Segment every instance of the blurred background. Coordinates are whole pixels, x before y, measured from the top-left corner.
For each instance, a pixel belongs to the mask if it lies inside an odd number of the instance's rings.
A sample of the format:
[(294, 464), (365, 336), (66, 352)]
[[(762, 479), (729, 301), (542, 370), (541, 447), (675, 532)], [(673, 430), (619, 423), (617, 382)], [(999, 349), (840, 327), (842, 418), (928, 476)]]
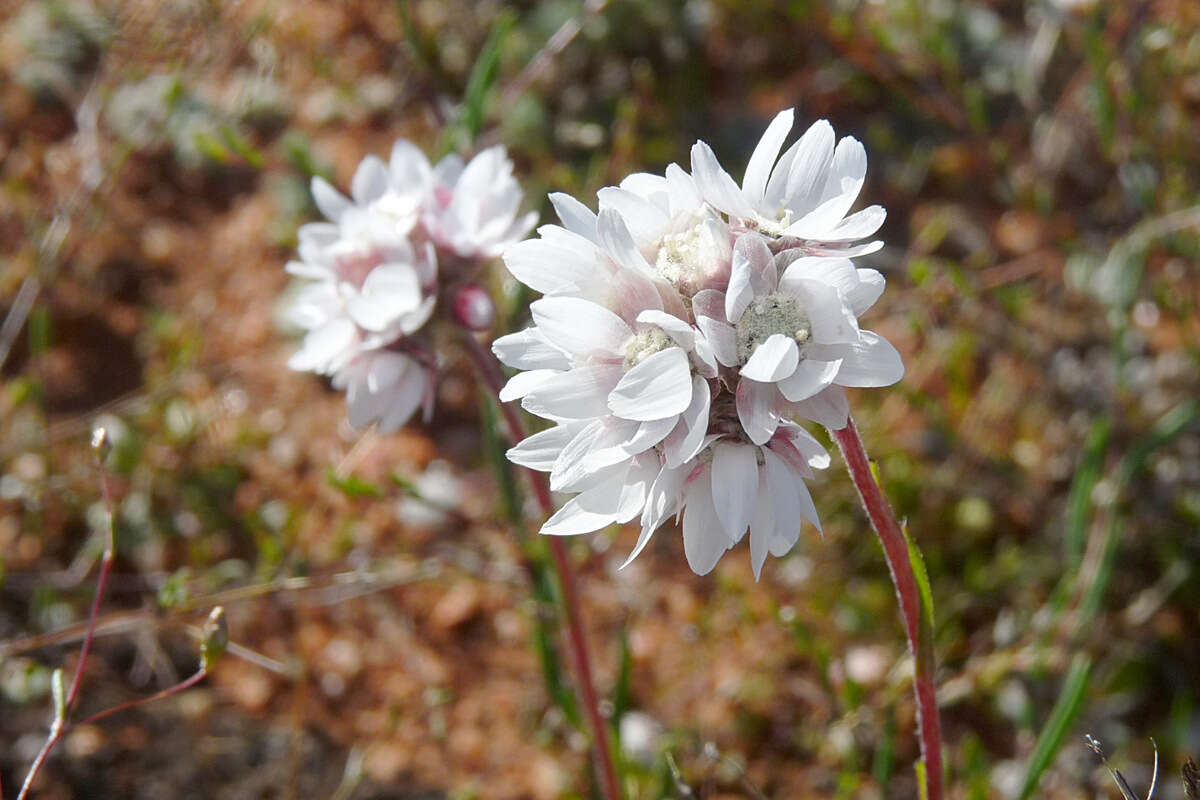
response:
[[(860, 203), (886, 206), (885, 250), (865, 260), (886, 273), (889, 291), (863, 322), (898, 345), (909, 371), (897, 388), (852, 394), (854, 412), (891, 498), (923, 550), (932, 582), (948, 776), (953, 798), (1119, 797), (1082, 737), (1091, 732), (1144, 798), (1156, 741), (1162, 768), (1157, 798), (1182, 798), (1179, 764), (1200, 752), (1200, 322), (1200, 4), (1190, 1), (987, 0), (386, 2), (3, 0), (0, 18), (0, 776), (12, 797), (46, 734), (52, 668), (74, 664), (105, 533), (90, 428), (103, 423), (116, 444), (107, 460), (117, 499), (118, 552), (77, 717), (168, 686), (195, 671), (198, 627), (213, 604), (224, 604), (234, 645), (202, 687), (71, 732), (42, 773), (43, 798), (588, 798), (594, 786), (550, 601), (554, 592), (531, 516), (519, 525), (523, 484), (494, 463), (504, 446), (465, 361), (448, 351), (434, 422), (385, 437), (348, 428), (342, 394), (285, 366), (295, 344), (276, 319), (298, 226), (317, 217), (306, 187), (312, 173), (346, 187), (357, 161), (407, 136), (432, 155), (507, 144), (530, 207), (552, 222), (546, 191), (567, 191), (594, 205), (594, 190), (637, 170), (659, 171), (703, 137), (737, 176), (770, 117), (786, 106), (863, 140), (871, 163)], [(903, 630), (883, 558), (837, 459), (813, 490), (825, 527), (753, 579), (744, 545), (702, 579), (687, 570), (678, 534), (665, 530), (627, 570), (616, 570), (637, 537), (626, 529), (575, 539), (600, 687), (615, 726), (631, 797), (915, 797), (917, 748)], [(519, 326), (523, 298), (496, 268), (508, 310), (496, 332)]]

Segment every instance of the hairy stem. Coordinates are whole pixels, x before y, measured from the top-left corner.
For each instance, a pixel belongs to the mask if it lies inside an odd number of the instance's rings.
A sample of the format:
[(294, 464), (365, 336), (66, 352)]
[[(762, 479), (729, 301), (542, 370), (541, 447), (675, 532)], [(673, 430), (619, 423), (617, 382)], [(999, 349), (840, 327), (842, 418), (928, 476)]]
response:
[[(593, 680), (591, 661), (584, 630), (583, 617), (576, 578), (561, 537), (547, 537), (553, 562), (561, 585), (568, 642), (580, 695), (591, 730), (596, 767), (605, 800), (618, 800), (622, 797), (606, 724), (601, 714)], [(482, 378), (496, 399), (514, 444), (524, 439), (528, 434), (519, 412), (510, 404), (499, 401), (500, 391), (505, 381), (496, 358), (469, 332), (463, 331), (468, 352)], [(526, 469), (536, 497), (547, 517), (556, 511), (546, 477), (543, 473)]]
[(897, 594), (915, 666), (914, 679), (919, 739), (926, 772), (926, 783), (929, 800), (941, 800), (943, 796), (943, 775), (940, 724), (935, 691), (933, 645), (930, 639), (931, 620), (922, 625), (922, 601), (912, 563), (907, 539), (896, 519), (890, 504), (872, 473), (864, 446), (852, 419), (848, 419), (845, 428), (830, 432), (838, 444), (872, 525), (881, 542)]

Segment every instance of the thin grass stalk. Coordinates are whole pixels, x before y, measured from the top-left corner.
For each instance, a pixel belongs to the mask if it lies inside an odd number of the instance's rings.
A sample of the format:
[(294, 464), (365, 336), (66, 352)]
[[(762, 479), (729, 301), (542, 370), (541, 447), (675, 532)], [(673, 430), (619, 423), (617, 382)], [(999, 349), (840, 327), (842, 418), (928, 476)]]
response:
[(913, 567), (907, 538), (897, 521), (890, 504), (874, 476), (862, 441), (852, 419), (848, 419), (845, 428), (831, 432), (839, 447), (872, 525), (880, 540), (898, 598), (914, 663), (914, 690), (917, 707), (918, 734), (924, 766), (928, 800), (943, 800), (943, 773), (940, 723), (935, 690), (933, 645), (930, 639), (931, 623), (922, 626), (922, 605), (921, 594)]
[[(562, 591), (568, 643), (584, 710), (591, 730), (597, 772), (605, 800), (621, 800), (622, 795), (613, 757), (608, 729), (600, 710), (584, 628), (583, 617), (576, 577), (561, 537), (549, 536), (547, 541)], [(466, 348), (481, 377), (496, 399), (514, 445), (528, 436), (522, 417), (511, 404), (500, 401), (499, 395), (504, 383), (503, 374), (493, 355), (470, 332), (463, 332)], [(548, 517), (556, 511), (545, 474), (526, 469), (539, 505)]]

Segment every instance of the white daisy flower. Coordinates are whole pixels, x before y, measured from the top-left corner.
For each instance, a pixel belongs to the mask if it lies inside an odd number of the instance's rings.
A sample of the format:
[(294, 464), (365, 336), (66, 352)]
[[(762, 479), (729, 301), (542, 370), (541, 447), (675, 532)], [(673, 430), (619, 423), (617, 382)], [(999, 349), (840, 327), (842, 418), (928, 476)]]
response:
[(816, 121), (782, 156), (778, 154), (794, 122), (791, 109), (779, 113), (768, 127), (751, 156), (740, 188), (720, 165), (709, 145), (699, 140), (691, 150), (693, 176), (705, 201), (747, 227), (784, 240), (788, 246), (804, 247), (810, 254), (860, 255), (880, 249), (881, 241), (854, 247), (853, 243), (873, 235), (883, 223), (887, 212), (877, 204), (847, 216), (864, 183), (867, 163), (864, 146), (849, 135), (836, 143), (832, 126), (825, 120)]
[(742, 235), (735, 244), (731, 276), (726, 293), (708, 289), (692, 298), (696, 322), (721, 366), (736, 370), (735, 403), (739, 420), (750, 440), (761, 445), (770, 439), (783, 418), (799, 415), (836, 430), (844, 427), (849, 407), (840, 387), (877, 387), (893, 384), (902, 378), (905, 369), (897, 351), (885, 338), (859, 327), (857, 317), (873, 305), (883, 291), (885, 280), (877, 270), (856, 268), (845, 258), (803, 257), (793, 259), (793, 250), (773, 257), (764, 238), (753, 232)]

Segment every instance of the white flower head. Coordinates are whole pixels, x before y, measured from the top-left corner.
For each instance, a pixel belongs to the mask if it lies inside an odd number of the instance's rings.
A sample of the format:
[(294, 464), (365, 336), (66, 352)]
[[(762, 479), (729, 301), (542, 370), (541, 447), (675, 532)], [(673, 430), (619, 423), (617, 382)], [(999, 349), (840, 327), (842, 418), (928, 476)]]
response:
[(860, 143), (848, 137), (835, 146), (829, 124), (818, 123), (775, 162), (792, 122), (788, 111), (775, 119), (756, 150), (741, 188), (722, 170), (703, 141), (692, 150), (693, 175), (671, 164), (663, 176), (636, 174), (598, 192), (598, 213), (566, 195), (550, 195), (562, 223), (539, 228), (540, 238), (513, 245), (504, 260), (514, 277), (546, 296), (531, 305), (533, 327), (496, 340), (493, 350), (502, 361), (518, 370), (501, 393), (501, 400), (521, 399), (525, 409), (556, 424), (509, 450), (512, 462), (550, 474), (551, 490), (575, 494), (541, 529), (549, 535), (579, 534), (641, 518), (641, 535), (630, 560), (643, 549), (654, 531), (672, 516), (682, 519), (685, 554), (692, 569), (702, 575), (749, 531), (752, 567), (758, 577), (767, 553), (784, 554), (796, 543), (803, 519), (820, 526), (805, 480), (830, 462), (824, 448), (794, 421), (808, 418), (835, 429), (846, 425), (848, 406), (841, 386), (883, 386), (899, 380), (904, 369), (892, 345), (858, 325), (858, 317), (879, 298), (885, 281), (876, 270), (855, 268), (849, 257), (878, 247), (853, 243), (874, 233), (884, 217), (878, 206), (846, 217), (863, 183), (866, 161)]
[(789, 108), (776, 116), (753, 151), (740, 188), (720, 165), (708, 144), (698, 140), (691, 152), (693, 176), (705, 201), (745, 226), (771, 237), (798, 240), (790, 245), (805, 247), (809, 253), (851, 256), (872, 252), (883, 246), (879, 241), (857, 246), (853, 243), (871, 236), (881, 227), (887, 213), (877, 204), (847, 216), (864, 184), (867, 164), (865, 149), (857, 139), (847, 136), (836, 142), (832, 126), (825, 120), (816, 121), (782, 156), (778, 154), (793, 125), (793, 113)]
[[(304, 225), (299, 232), (299, 259), (288, 263), (287, 271), (310, 282), (294, 295), (284, 314), (306, 332), (303, 345), (288, 363), (294, 369), (331, 375), (334, 387), (346, 390), (350, 421), (360, 428), (377, 420), (385, 433), (400, 427), (421, 406), (427, 419), (431, 413), (436, 359), (417, 334), (431, 318), (438, 298), (439, 266), (468, 270), (477, 262), (498, 256), (504, 249), (527, 234), (537, 215), (518, 213), (522, 195), (503, 147), (485, 149), (466, 164), (456, 155), (447, 156), (434, 166), (412, 142), (397, 140), (387, 163), (373, 155), (362, 160), (352, 179), (350, 197), (345, 197), (320, 177), (312, 179), (313, 200), (329, 221)], [(483, 310), (476, 305), (468, 309), (474, 322), (482, 326)]]

